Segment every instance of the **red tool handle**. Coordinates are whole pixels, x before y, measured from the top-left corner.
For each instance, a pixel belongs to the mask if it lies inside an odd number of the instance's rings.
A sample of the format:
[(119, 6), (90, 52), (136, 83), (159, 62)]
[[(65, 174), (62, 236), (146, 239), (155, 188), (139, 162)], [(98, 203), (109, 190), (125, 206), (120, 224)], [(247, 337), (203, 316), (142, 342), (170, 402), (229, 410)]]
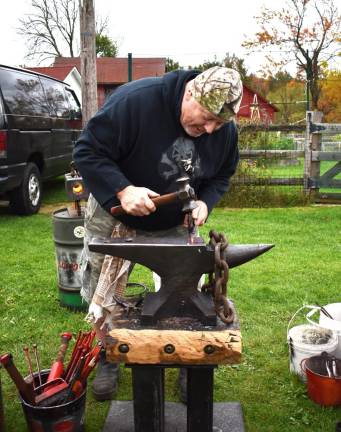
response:
[(44, 391), (36, 397), (36, 404), (40, 406), (50, 406), (54, 404), (56, 405), (58, 401), (60, 401), (61, 397), (66, 395), (65, 394), (67, 393), (68, 389), (68, 384), (60, 378), (59, 382), (57, 379), (54, 383), (49, 384), (48, 388), (44, 389)]
[[(158, 207), (172, 203), (178, 198), (178, 194), (177, 192), (173, 192), (168, 194), (162, 195), (158, 197), (150, 199), (152, 200), (156, 207)], [(126, 213), (122, 206), (116, 206), (111, 208), (111, 215), (116, 216), (126, 214)]]
[(80, 380), (76, 380), (73, 385), (72, 388), (72, 393), (76, 396), (74, 397), (79, 397), (82, 393), (84, 389), (82, 382)]
[(64, 365), (63, 363), (70, 339), (72, 338), (72, 334), (68, 332), (66, 332), (61, 335), (61, 343), (56, 359), (56, 361), (52, 364), (51, 369), (46, 382), (49, 382), (61, 377), (64, 371)]
[(66, 332), (61, 335), (61, 343), (60, 348), (57, 355), (56, 361), (64, 362), (63, 361), (68, 347), (69, 341), (70, 341), (72, 337), (72, 333)]
[(25, 381), (13, 362), (13, 358), (12, 354), (8, 353), (0, 356), (0, 362), (6, 369), (12, 380), (25, 401), (32, 405), (35, 405), (35, 396), (33, 388), (30, 384)]
[(83, 385), (84, 386), (89, 375), (94, 368), (99, 360), (101, 350), (101, 346), (100, 345), (96, 345), (91, 352), (89, 357), (89, 361), (86, 362), (82, 372), (81, 375), (81, 381)]
[(69, 401), (70, 399), (71, 398), (79, 396), (82, 392), (84, 387), (80, 380), (81, 375), (88, 355), (89, 353), (86, 352), (86, 348), (82, 350), (82, 355), (79, 360), (75, 368), (71, 379), (69, 382), (69, 392), (66, 401)]

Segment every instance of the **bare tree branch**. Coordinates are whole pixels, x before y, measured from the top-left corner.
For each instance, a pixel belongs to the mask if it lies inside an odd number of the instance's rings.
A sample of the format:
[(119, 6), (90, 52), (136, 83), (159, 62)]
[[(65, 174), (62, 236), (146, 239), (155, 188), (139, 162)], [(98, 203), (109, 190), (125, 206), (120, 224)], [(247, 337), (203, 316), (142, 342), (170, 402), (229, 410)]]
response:
[(64, 55), (73, 56), (75, 52), (74, 46), (77, 42), (75, 39), (75, 30), (78, 23), (78, 8), (75, 0), (32, 0), (32, 5), (33, 13), (26, 14), (24, 18), (19, 19), (19, 24), (18, 33), (25, 37), (28, 48), (27, 59), (37, 58), (39, 62), (56, 57)]
[[(32, 12), (19, 19), (19, 24), (18, 33), (25, 38), (28, 49), (26, 59), (35, 59), (39, 63), (56, 57), (67, 56), (75, 57), (79, 55), (79, 17), (78, 0), (32, 0)], [(108, 28), (108, 17), (104, 18), (98, 18), (96, 24), (96, 35), (105, 36), (104, 33)], [(112, 42), (117, 52), (118, 43)], [(106, 37), (109, 41), (112, 39)]]

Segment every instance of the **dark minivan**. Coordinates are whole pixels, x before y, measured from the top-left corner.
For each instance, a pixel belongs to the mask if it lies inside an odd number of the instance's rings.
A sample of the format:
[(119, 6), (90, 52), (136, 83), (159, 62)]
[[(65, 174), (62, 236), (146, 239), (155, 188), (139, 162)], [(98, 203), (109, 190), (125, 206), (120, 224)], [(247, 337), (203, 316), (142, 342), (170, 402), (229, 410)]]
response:
[(40, 209), (42, 193), (42, 180), (60, 175), (70, 170), (70, 166), (74, 144), (81, 132), (81, 111), (80, 104), (75, 94), (68, 84), (45, 75), (23, 69), (0, 65), (0, 196), (7, 197), (14, 212), (21, 215), (28, 215), (36, 213)]

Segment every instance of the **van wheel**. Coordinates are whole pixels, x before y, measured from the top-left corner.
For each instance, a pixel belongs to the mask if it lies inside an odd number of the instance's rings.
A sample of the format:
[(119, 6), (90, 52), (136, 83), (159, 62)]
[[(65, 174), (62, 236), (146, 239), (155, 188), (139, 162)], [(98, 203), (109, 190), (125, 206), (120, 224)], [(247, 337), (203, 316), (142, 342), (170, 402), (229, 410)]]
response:
[(32, 163), (28, 163), (25, 169), (24, 173), (23, 180), (20, 186), (14, 190), (10, 192), (10, 205), (15, 214), (22, 215), (31, 215), (37, 213), (41, 205), (42, 191), (42, 185), (40, 172), (36, 164)]

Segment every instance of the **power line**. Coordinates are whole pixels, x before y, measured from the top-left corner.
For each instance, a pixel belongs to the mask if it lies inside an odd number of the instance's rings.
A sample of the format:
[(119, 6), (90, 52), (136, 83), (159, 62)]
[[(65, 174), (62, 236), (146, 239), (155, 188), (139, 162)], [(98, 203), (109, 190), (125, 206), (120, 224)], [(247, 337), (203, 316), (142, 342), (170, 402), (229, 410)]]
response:
[[(177, 56), (202, 56), (206, 55), (210, 56), (215, 55), (226, 55), (227, 53), (231, 53), (235, 51), (227, 49), (223, 51), (196, 52), (172, 52), (168, 51), (168, 55)], [(267, 51), (261, 50), (258, 50), (254, 51), (248, 52), (248, 55), (256, 53), (261, 53), (265, 54), (270, 53), (290, 53), (293, 51), (273, 50)], [(135, 55), (144, 56), (159, 56), (159, 54), (151, 53), (135, 53)], [(161, 56), (161, 58), (165, 56), (164, 52)]]

